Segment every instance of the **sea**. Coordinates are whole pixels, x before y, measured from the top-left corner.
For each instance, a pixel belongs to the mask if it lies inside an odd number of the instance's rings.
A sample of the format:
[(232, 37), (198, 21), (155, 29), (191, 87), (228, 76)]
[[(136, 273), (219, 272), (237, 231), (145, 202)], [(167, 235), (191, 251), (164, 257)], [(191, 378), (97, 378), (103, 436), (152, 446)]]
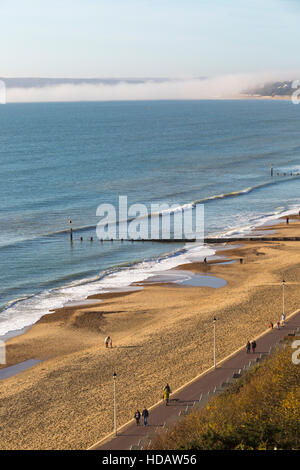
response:
[[(185, 206), (194, 210), (201, 204), (204, 208), (205, 236), (240, 237), (249, 235), (255, 228), (276, 222), (280, 217), (300, 210), (300, 107), (286, 100), (204, 100), (198, 101), (77, 102), (71, 103), (38, 103), (8, 104), (0, 106), (0, 320), (0, 339), (13, 332), (17, 334), (56, 308), (85, 301), (91, 294), (130, 289), (132, 285), (182, 264), (215, 255), (215, 247), (191, 242), (138, 242), (124, 241), (102, 242), (97, 238), (96, 227), (100, 219), (96, 212), (100, 204), (118, 205), (119, 196), (126, 196), (129, 204), (144, 204), (148, 209), (153, 204), (167, 204), (179, 208)], [(70, 219), (73, 227), (73, 243), (70, 242)], [(273, 177), (269, 174), (271, 164), (273, 168)]]

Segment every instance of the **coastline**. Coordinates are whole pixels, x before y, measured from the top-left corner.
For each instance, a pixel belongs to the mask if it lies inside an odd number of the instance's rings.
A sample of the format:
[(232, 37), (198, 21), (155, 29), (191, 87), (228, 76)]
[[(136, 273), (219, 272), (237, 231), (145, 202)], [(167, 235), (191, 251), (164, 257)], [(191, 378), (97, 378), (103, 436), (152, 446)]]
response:
[[(174, 389), (211, 365), (211, 317), (216, 314), (218, 321), (217, 359), (220, 359), (266, 328), (269, 321), (275, 322), (279, 319), (281, 306), (281, 281), (284, 274), (288, 284), (287, 310), (291, 311), (298, 307), (300, 298), (297, 288), (297, 276), (299, 272), (300, 256), (297, 251), (299, 242), (264, 242), (254, 241), (216, 253), (231, 259), (244, 258), (244, 264), (198, 263), (184, 264), (175, 268), (221, 277), (227, 281), (227, 285), (218, 289), (206, 287), (187, 287), (165, 284), (145, 285), (143, 290), (126, 293), (116, 293), (92, 296), (101, 303), (59, 309), (54, 313), (43, 317), (23, 335), (10, 339), (7, 344), (8, 366), (30, 359), (41, 359), (41, 363), (1, 382), (2, 422), (0, 430), (1, 448), (87, 448), (112, 430), (113, 412), (111, 400), (113, 370), (118, 370), (119, 425), (131, 418), (136, 406), (150, 405), (158, 401), (163, 384), (168, 380)], [(285, 234), (299, 233), (299, 216), (290, 217), (290, 225), (277, 224), (263, 228)], [(104, 350), (104, 338), (109, 333), (113, 339), (113, 350)]]

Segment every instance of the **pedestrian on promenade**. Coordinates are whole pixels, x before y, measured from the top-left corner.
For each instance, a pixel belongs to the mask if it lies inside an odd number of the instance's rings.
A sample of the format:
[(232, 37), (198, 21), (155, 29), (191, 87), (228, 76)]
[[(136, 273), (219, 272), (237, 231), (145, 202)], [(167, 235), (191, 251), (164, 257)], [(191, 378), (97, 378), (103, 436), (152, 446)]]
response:
[(277, 328), (279, 331), (280, 327), (280, 321), (278, 321), (277, 324)]
[(142, 410), (142, 414), (144, 421), (144, 426), (147, 426), (148, 422), (148, 419), (149, 413), (146, 407), (145, 407), (143, 411)]
[(270, 322), (269, 327), (269, 328), (273, 329), (274, 326), (272, 322)]
[(140, 421), (141, 414), (139, 410), (137, 410), (134, 415), (134, 417), (136, 421), (137, 426), (139, 425)]
[(286, 317), (284, 313), (283, 313), (281, 318), (282, 322), (282, 326), (284, 326)]
[(251, 348), (251, 344), (248, 340), (246, 347), (246, 350), (247, 354), (250, 353)]
[(255, 353), (256, 346), (256, 342), (254, 339), (252, 342), (252, 352)]
[(167, 383), (163, 390), (163, 399), (165, 400), (166, 406), (167, 406), (169, 402), (169, 398), (171, 391), (169, 384)]
[(105, 339), (105, 346), (107, 349), (109, 344), (110, 338), (110, 336), (107, 336)]

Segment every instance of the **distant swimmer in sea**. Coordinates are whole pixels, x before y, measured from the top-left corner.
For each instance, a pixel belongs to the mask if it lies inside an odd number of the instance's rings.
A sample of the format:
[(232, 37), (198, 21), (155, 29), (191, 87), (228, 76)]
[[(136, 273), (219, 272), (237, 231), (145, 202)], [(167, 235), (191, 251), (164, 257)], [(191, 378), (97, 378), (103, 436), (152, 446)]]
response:
[(248, 340), (246, 347), (246, 350), (247, 354), (250, 353), (251, 348), (251, 344)]
[(110, 336), (107, 336), (105, 339), (105, 346), (107, 349), (110, 341)]

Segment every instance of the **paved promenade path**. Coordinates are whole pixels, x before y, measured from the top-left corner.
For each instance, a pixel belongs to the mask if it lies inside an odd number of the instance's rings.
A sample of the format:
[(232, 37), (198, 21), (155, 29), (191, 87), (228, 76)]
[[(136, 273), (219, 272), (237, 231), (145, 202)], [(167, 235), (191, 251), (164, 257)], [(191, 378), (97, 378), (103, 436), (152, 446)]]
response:
[[(208, 391), (213, 391), (215, 387), (218, 387), (245, 366), (249, 365), (250, 360), (255, 363), (257, 357), (261, 354), (268, 354), (271, 347), (275, 346), (286, 336), (296, 330), (300, 327), (300, 310), (289, 316), (284, 327), (266, 332), (256, 339), (257, 343), (257, 350), (255, 354), (251, 353), (247, 354), (245, 348), (233, 354), (218, 363), (216, 369), (212, 369), (202, 374), (171, 395), (169, 405), (167, 406), (161, 402), (149, 409), (148, 427), (144, 427), (141, 420), (141, 425), (137, 426), (133, 421), (122, 427), (118, 430), (118, 436), (116, 437), (112, 434), (92, 446), (90, 450), (128, 450), (133, 446), (137, 446), (140, 440), (143, 440), (155, 432), (156, 428), (162, 428), (164, 424), (172, 423), (178, 415), (180, 411), (184, 412), (188, 406), (192, 406), (194, 403), (199, 401), (201, 394), (207, 394)], [(132, 410), (132, 415), (136, 411)]]

